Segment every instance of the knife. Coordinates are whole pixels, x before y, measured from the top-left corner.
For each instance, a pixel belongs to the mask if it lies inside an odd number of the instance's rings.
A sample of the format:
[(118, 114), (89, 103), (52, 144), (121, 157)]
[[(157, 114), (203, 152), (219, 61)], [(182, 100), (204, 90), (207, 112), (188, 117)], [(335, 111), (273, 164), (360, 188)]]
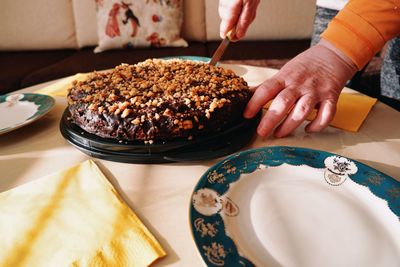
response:
[(234, 29), (233, 29), (229, 31), (226, 36), (222, 41), (219, 46), (214, 53), (209, 63), (211, 65), (215, 66), (217, 63), (221, 58), (225, 51), (235, 34)]

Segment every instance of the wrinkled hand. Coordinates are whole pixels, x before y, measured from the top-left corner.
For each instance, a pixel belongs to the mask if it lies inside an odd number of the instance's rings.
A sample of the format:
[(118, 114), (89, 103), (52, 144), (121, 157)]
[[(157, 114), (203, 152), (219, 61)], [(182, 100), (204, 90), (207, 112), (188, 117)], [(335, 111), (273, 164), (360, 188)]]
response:
[(336, 111), (336, 104), (340, 93), (345, 84), (355, 73), (357, 69), (353, 62), (339, 50), (327, 41), (321, 40), (318, 44), (310, 48), (290, 61), (275, 75), (257, 87), (245, 110), (244, 115), (245, 118), (253, 118), (263, 106), (271, 100), (274, 99), (271, 105), (259, 124), (256, 132), (263, 137), (270, 135), (274, 131), (275, 137), (283, 137), (292, 133), (307, 117), (315, 108), (319, 109), (316, 118), (306, 126), (306, 132), (318, 132), (324, 129), (333, 118)]
[(233, 40), (238, 40), (244, 37), (249, 26), (252, 23), (256, 16), (256, 10), (260, 0), (219, 0), (219, 7), (218, 11), (221, 18), (220, 31), (221, 38), (224, 38), (229, 31), (236, 27), (235, 34)]

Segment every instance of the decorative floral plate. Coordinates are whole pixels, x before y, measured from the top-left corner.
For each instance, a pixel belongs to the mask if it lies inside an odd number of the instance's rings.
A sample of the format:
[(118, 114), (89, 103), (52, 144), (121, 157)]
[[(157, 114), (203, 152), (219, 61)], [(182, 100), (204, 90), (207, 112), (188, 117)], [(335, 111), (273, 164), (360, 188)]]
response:
[(51, 97), (46, 95), (29, 93), (24, 94), (0, 95), (0, 134), (8, 132), (21, 127), (34, 121), (38, 119), (44, 115), (51, 110), (55, 103), (55, 100)]
[(212, 167), (202, 176), (195, 188), (191, 198), (190, 213), (191, 228), (197, 248), (207, 266), (357, 266), (400, 266), (400, 182), (374, 169), (356, 161), (326, 152), (304, 148), (286, 147), (266, 147), (242, 152), (233, 155)]

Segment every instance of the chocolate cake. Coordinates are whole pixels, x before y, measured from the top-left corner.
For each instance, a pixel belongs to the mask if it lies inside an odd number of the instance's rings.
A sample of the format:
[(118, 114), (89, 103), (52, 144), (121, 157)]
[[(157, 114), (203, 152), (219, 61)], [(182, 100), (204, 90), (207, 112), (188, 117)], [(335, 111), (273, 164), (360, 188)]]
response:
[(86, 131), (102, 137), (123, 140), (139, 140), (149, 143), (174, 139), (189, 139), (215, 132), (230, 126), (242, 120), (242, 113), (251, 96), (251, 92), (246, 82), (232, 71), (219, 67), (212, 66), (206, 63), (174, 59), (167, 60), (155, 59), (150, 59), (134, 65), (122, 64), (107, 72), (93, 72), (86, 81), (74, 81), (68, 93), (68, 105), (72, 121)]

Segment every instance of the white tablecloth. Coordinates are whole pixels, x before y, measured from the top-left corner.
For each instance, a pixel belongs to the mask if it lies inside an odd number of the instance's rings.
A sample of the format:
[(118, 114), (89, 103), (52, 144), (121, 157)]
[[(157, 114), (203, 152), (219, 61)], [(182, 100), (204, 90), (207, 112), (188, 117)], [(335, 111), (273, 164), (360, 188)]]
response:
[[(119, 163), (95, 159), (98, 164), (126, 201), (153, 233), (167, 251), (168, 255), (154, 266), (204, 266), (193, 241), (189, 226), (189, 204), (192, 190), (203, 173), (218, 160), (189, 164), (162, 164), (144, 165)], [(309, 134), (304, 132), (304, 125), (298, 128), (294, 135), (286, 138), (278, 139), (267, 139), (257, 138), (247, 147), (276, 146), (296, 146), (324, 150), (357, 160), (400, 180), (400, 112), (378, 102), (374, 107), (358, 133), (352, 133), (329, 127), (323, 133)], [(27, 182), (68, 167), (90, 158), (65, 141), (59, 131), (59, 123), (62, 113), (66, 107), (66, 100), (57, 96), (55, 108), (41, 120), (22, 128), (0, 136), (0, 191), (4, 191)], [(228, 66), (245, 78), (251, 86), (260, 83), (276, 71), (271, 69), (238, 65)], [(38, 85), (22, 90), (22, 92), (33, 92), (45, 85)]]

